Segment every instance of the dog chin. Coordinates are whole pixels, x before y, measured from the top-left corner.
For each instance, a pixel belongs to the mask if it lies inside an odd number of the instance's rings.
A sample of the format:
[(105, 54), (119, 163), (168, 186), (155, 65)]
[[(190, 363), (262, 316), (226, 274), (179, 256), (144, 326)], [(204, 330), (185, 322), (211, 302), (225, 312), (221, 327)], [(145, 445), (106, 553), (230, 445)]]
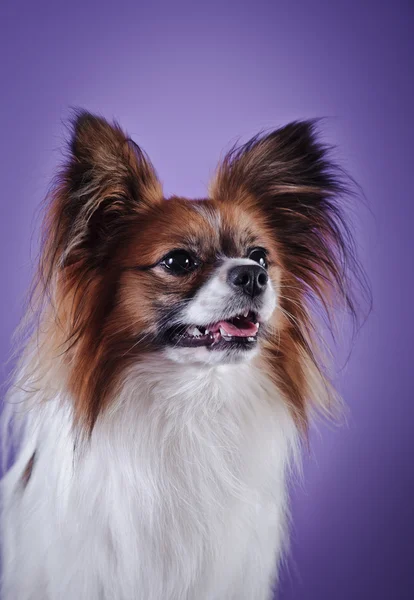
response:
[(259, 342), (252, 347), (247, 349), (233, 348), (212, 351), (205, 347), (198, 347), (194, 348), (186, 347), (178, 347), (168, 346), (164, 351), (164, 355), (170, 360), (176, 363), (183, 364), (194, 364), (212, 366), (227, 364), (238, 364), (249, 361), (259, 353)]

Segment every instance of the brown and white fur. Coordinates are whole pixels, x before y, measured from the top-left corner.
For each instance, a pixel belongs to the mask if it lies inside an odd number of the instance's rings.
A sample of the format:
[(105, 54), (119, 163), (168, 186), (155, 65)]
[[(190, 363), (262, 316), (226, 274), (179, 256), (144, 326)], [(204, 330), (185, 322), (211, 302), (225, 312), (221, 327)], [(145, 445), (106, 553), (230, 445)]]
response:
[(15, 461), (2, 481), (3, 600), (269, 600), (286, 538), (288, 477), (305, 434), (312, 405), (330, 413), (336, 398), (327, 376), (317, 322), (322, 310), (330, 316), (338, 298), (352, 311), (353, 305), (347, 285), (354, 262), (349, 232), (341, 214), (344, 188), (325, 148), (317, 141), (313, 122), (296, 122), (254, 139), (227, 154), (218, 169), (207, 199), (192, 201), (177, 196), (165, 200), (158, 177), (144, 152), (116, 125), (82, 111), (74, 120), (67, 160), (59, 174), (46, 210), (42, 254), (24, 329), (27, 339), (7, 402), (5, 425), (20, 442)]

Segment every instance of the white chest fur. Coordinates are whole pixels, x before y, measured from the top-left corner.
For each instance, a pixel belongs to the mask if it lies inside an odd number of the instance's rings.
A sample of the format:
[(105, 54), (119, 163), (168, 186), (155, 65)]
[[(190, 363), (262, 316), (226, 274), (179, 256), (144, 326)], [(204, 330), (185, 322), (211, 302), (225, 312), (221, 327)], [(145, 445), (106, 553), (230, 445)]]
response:
[[(20, 456), (3, 482), (4, 580), (4, 600), (259, 600), (268, 599), (284, 537), (286, 502), (286, 475), (297, 446), (296, 430), (288, 409), (271, 382), (250, 364), (213, 367), (182, 366), (152, 357), (134, 368), (128, 375), (114, 404), (97, 423), (89, 444), (74, 448), (75, 438), (70, 426), (70, 410), (63, 396), (30, 411)], [(35, 468), (25, 489), (21, 484), (22, 471), (36, 448)]]

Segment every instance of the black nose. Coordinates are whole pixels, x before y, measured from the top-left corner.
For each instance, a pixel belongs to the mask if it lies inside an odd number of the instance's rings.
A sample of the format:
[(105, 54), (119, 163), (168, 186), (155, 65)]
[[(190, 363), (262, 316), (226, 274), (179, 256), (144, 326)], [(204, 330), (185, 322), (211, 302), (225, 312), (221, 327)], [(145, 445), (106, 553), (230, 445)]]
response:
[(231, 286), (239, 290), (252, 297), (257, 296), (264, 292), (268, 281), (268, 276), (265, 270), (259, 265), (252, 265), (241, 265), (233, 267), (229, 270), (227, 280), (230, 285)]

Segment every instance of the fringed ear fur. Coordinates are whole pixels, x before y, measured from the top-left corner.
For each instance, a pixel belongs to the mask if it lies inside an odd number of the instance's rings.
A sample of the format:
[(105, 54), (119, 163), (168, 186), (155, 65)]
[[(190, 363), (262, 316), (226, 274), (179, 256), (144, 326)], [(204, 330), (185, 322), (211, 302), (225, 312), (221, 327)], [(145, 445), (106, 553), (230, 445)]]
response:
[[(85, 112), (78, 112), (73, 120), (67, 158), (49, 198), (43, 229), (43, 244), (38, 276), (32, 288), (32, 304), (39, 315), (45, 311), (44, 339), (51, 355), (62, 358), (72, 365), (68, 384), (73, 394), (75, 420), (87, 422), (91, 426), (98, 413), (100, 397), (96, 390), (104, 375), (98, 373), (102, 329), (116, 297), (120, 274), (117, 258), (130, 238), (130, 228), (139, 228), (140, 218), (163, 201), (162, 189), (154, 169), (146, 155), (117, 125)], [(105, 375), (105, 364), (101, 368)], [(90, 401), (93, 396), (95, 404)]]
[(162, 189), (154, 169), (146, 155), (122, 130), (117, 123), (111, 124), (102, 118), (83, 112), (78, 112), (72, 123), (72, 131), (68, 159), (58, 178), (47, 217), (46, 230), (50, 252), (47, 258), (52, 259), (55, 267), (57, 259), (62, 267), (95, 257), (95, 264), (105, 259), (113, 242), (119, 239), (118, 232), (128, 215), (132, 215), (163, 199)]

